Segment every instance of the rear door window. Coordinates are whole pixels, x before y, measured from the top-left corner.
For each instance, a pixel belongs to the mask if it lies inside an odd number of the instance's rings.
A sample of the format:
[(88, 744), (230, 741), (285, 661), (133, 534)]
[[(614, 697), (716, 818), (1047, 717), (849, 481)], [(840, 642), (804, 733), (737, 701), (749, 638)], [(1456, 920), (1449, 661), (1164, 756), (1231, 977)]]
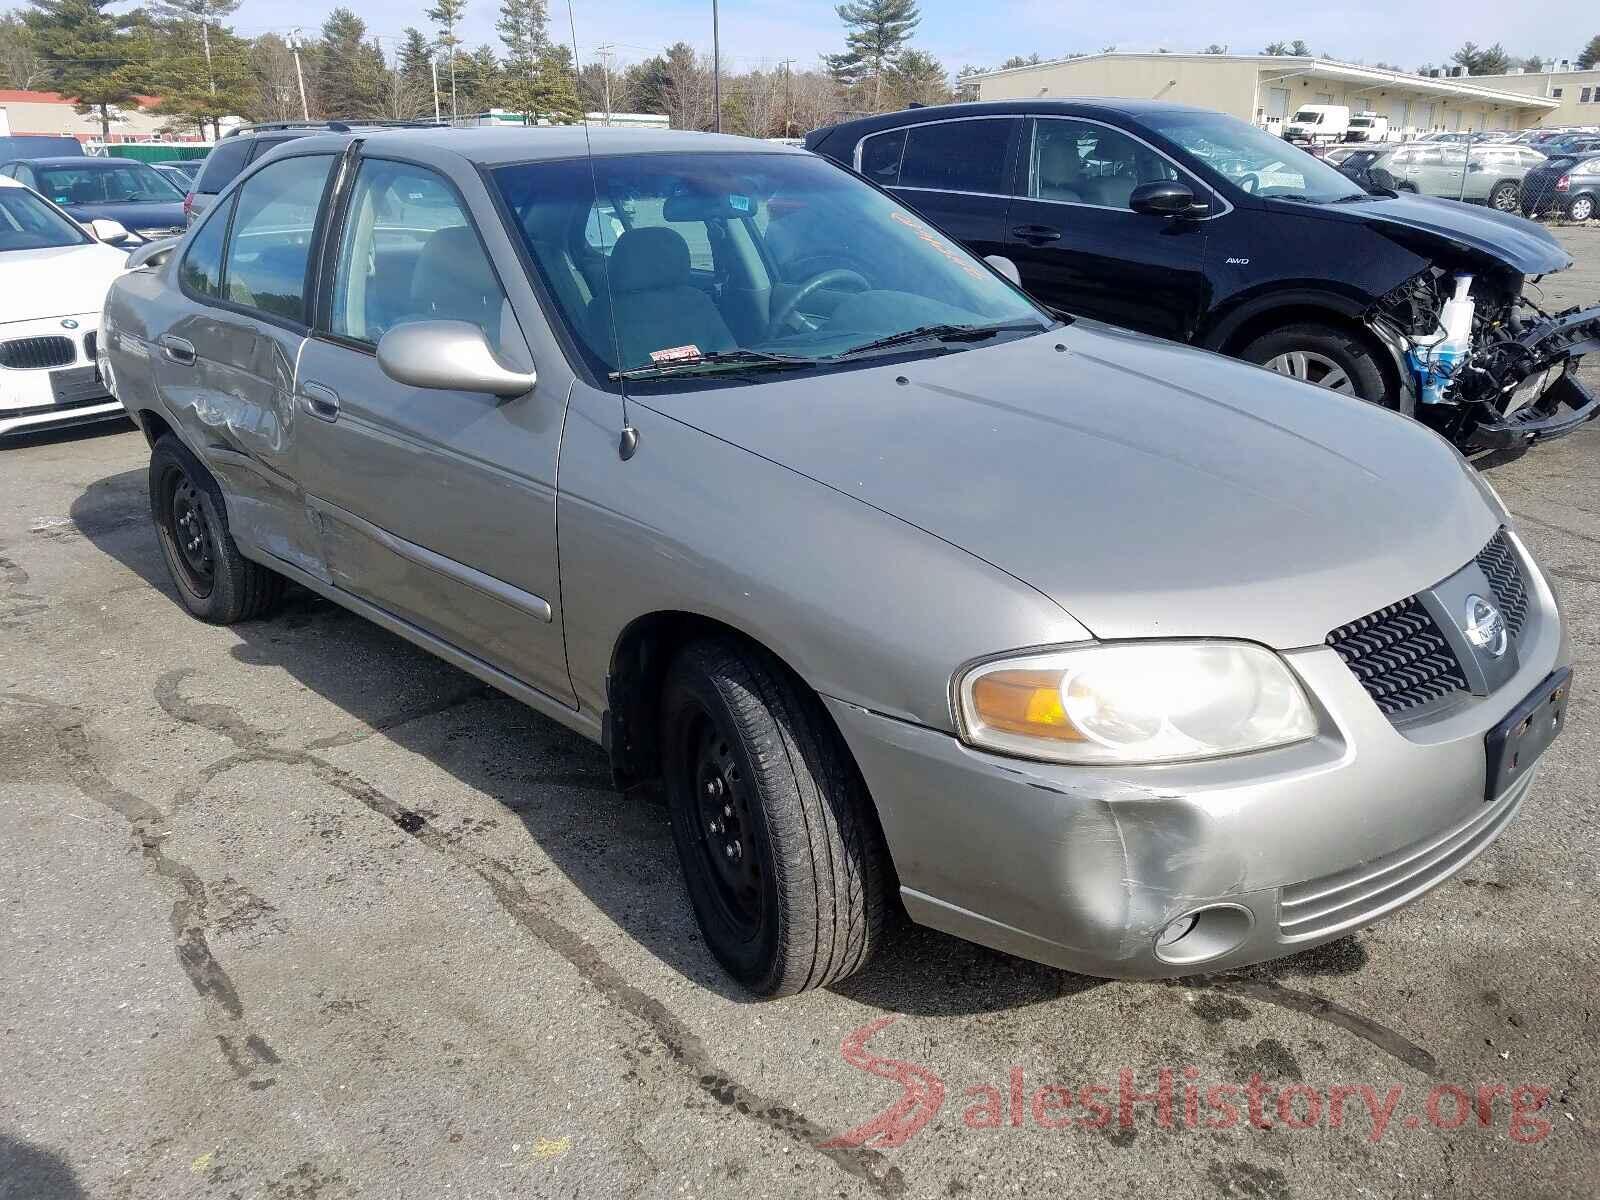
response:
[(235, 137), (220, 141), (207, 157), (195, 187), (196, 191), (211, 194), (219, 192), (238, 175), (244, 166), (252, 146), (252, 139), (244, 137)]
[(223, 291), (228, 302), (300, 324), (307, 322), (305, 287), (314, 230), (333, 155), (311, 155), (286, 159), (267, 165), (241, 185), (235, 203), (235, 213), (225, 258)]
[(179, 268), (179, 283), (185, 292), (198, 298), (216, 299), (222, 296), (221, 280), (224, 243), (231, 205), (214, 208), (190, 240)]
[(1017, 119), (965, 119), (912, 127), (908, 129), (897, 183), (899, 187), (999, 195), (1006, 194), (1008, 181), (1008, 153)]
[(860, 171), (864, 176), (880, 186), (889, 187), (896, 186), (899, 182), (902, 158), (906, 142), (906, 131), (901, 129), (868, 137), (862, 142)]

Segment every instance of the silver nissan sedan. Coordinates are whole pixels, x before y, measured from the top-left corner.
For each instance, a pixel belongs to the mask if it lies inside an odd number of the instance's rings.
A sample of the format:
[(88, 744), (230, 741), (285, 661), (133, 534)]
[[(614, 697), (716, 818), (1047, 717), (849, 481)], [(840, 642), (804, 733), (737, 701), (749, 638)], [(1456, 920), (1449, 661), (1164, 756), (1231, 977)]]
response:
[(1102, 976), (1159, 977), (1231, 968), (1310, 947), (1375, 920), (1456, 874), (1504, 830), (1528, 796), (1538, 759), (1565, 721), (1570, 657), (1555, 597), (1492, 490), (1438, 436), (1401, 416), (1224, 358), (1046, 311), (1018, 290), (1003, 259), (986, 262), (847, 169), (789, 147), (680, 132), (438, 129), (309, 136), (285, 144), (238, 178), (181, 242), (143, 248), (108, 296), (100, 350), (102, 374), (150, 440), (152, 514), (179, 601), (218, 624), (266, 617), (290, 580), (373, 620), (606, 747), (618, 786), (659, 784), (705, 945), (750, 992), (772, 997), (840, 980), (868, 961), (897, 902), (916, 921), (1033, 959)]

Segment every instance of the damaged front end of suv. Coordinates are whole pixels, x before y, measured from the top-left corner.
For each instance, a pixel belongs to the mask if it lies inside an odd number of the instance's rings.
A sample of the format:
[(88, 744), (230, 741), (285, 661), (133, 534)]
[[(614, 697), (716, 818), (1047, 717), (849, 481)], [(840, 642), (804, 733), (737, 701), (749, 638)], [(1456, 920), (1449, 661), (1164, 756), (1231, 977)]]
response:
[(1366, 325), (1393, 353), (1401, 386), (1400, 409), (1429, 425), (1467, 453), (1514, 450), (1570, 433), (1600, 415), (1600, 402), (1577, 377), (1580, 356), (1600, 348), (1600, 305), (1549, 311), (1531, 295), (1544, 275), (1570, 267), (1571, 259), (1552, 242), (1514, 248), (1504, 259), (1485, 248), (1414, 236), (1403, 239), (1414, 253), (1429, 251), (1430, 264), (1380, 297), (1366, 314)]

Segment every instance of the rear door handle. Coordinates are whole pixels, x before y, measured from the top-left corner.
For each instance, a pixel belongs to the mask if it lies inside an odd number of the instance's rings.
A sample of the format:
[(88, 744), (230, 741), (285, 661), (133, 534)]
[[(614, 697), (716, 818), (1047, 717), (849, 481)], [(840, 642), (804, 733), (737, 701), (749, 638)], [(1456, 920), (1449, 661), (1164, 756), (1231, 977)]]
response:
[(1059, 240), (1062, 235), (1060, 230), (1049, 226), (1033, 224), (1015, 226), (1012, 231), (1013, 235), (1025, 241), (1034, 242), (1046, 242)]
[(336, 392), (326, 386), (313, 382), (305, 382), (301, 387), (303, 408), (313, 416), (325, 421), (332, 422), (338, 419), (340, 412), (340, 401)]
[(165, 356), (170, 360), (179, 364), (190, 365), (196, 361), (196, 354), (194, 346), (189, 341), (171, 334), (160, 337), (159, 344)]

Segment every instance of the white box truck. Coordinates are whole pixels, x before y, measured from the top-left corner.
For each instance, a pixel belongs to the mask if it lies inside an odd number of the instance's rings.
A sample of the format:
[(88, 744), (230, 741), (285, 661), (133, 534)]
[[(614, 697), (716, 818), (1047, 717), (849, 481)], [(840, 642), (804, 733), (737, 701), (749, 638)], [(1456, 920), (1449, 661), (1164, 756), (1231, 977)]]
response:
[(1289, 141), (1305, 144), (1333, 144), (1342, 141), (1349, 128), (1351, 116), (1349, 107), (1344, 105), (1309, 104), (1301, 106), (1284, 125), (1283, 137)]
[(1374, 112), (1367, 111), (1352, 115), (1349, 119), (1348, 126), (1343, 141), (1350, 143), (1388, 142), (1390, 129), (1389, 119)]

